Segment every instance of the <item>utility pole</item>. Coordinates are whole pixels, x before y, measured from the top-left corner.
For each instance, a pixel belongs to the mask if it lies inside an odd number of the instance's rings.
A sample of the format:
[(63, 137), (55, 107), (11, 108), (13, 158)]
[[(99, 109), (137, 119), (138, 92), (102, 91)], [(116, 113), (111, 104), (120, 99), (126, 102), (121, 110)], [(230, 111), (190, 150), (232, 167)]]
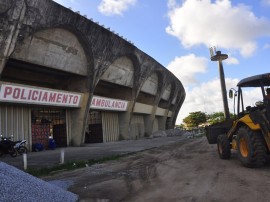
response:
[(221, 89), (222, 95), (224, 108), (225, 120), (231, 119), (230, 118), (230, 117), (228, 105), (227, 94), (225, 82), (225, 79), (223, 67), (222, 60), (224, 60), (228, 58), (228, 55), (226, 54), (222, 54), (221, 51), (216, 51), (215, 48), (210, 48), (211, 61), (218, 61), (218, 63), (220, 78)]

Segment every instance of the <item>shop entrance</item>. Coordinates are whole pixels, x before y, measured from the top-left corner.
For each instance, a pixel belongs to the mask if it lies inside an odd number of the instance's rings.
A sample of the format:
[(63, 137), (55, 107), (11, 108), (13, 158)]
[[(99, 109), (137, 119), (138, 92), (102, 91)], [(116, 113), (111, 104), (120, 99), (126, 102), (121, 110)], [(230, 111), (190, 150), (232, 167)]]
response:
[(89, 114), (88, 122), (85, 137), (85, 143), (102, 143), (103, 141), (102, 121), (101, 112), (99, 111), (91, 111)]
[(67, 145), (67, 140), (66, 119), (66, 111), (65, 109), (53, 108), (49, 108), (43, 107), (45, 108), (33, 108), (31, 111), (31, 118), (32, 140), (32, 146), (36, 143), (42, 144), (43, 145), (45, 149), (47, 149), (49, 144), (49, 139), (50, 137), (54, 139), (57, 147), (66, 147)]

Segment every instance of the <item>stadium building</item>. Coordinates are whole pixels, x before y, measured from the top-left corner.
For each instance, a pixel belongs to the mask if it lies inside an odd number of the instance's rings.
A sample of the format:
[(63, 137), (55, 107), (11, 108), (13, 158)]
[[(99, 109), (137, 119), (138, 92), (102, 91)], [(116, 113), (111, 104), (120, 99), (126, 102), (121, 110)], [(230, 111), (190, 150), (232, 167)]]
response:
[(185, 98), (185, 91), (180, 81), (169, 71), (155, 60), (128, 41), (95, 22), (50, 0), (0, 0), (0, 83), (1, 87), (0, 98), (0, 131), (3, 136), (13, 136), (14, 140), (26, 139), (30, 148), (37, 143), (43, 144), (47, 149), (49, 137), (53, 137), (58, 147), (77, 146), (86, 143), (107, 142), (146, 137), (158, 130), (164, 130), (173, 128), (179, 111)]

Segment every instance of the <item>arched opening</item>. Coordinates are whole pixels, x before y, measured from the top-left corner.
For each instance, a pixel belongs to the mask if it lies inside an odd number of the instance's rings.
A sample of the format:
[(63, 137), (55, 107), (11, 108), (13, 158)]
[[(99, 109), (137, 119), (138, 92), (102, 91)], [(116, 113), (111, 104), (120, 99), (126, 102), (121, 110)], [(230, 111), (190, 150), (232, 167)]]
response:
[[(83, 93), (87, 92), (87, 59), (83, 48), (77, 37), (71, 32), (64, 29), (56, 28), (42, 30), (37, 32), (17, 44), (15, 50), (6, 64), (1, 75), (1, 87), (8, 90), (6, 96), (10, 95), (10, 99), (1, 100), (0, 109), (1, 116), (7, 117), (0, 121), (1, 131), (6, 125), (5, 130), (9, 134), (2, 134), (5, 135), (14, 134), (18, 139), (25, 138), (31, 147), (37, 144), (42, 144), (47, 150), (50, 137), (54, 138), (58, 147), (64, 147), (70, 144), (74, 134), (71, 133), (71, 122), (72, 113), (82, 110), (81, 103)], [(13, 120), (14, 125), (8, 125), (6, 120)], [(78, 103), (75, 105), (72, 104), (76, 96)], [(8, 111), (13, 113), (4, 113)], [(21, 134), (29, 134), (26, 136)]]
[[(96, 143), (97, 142), (105, 142), (118, 141), (120, 138), (119, 132), (120, 116), (127, 111), (128, 103), (132, 98), (132, 91), (134, 75), (134, 70), (132, 61), (127, 57), (122, 57), (115, 60), (108, 68), (101, 77), (94, 91), (94, 95), (92, 99), (92, 103), (90, 109), (90, 114), (86, 130), (86, 134), (85, 143), (92, 143), (93, 139), (97, 139)], [(100, 119), (97, 124), (91, 117), (93, 113), (97, 115)]]

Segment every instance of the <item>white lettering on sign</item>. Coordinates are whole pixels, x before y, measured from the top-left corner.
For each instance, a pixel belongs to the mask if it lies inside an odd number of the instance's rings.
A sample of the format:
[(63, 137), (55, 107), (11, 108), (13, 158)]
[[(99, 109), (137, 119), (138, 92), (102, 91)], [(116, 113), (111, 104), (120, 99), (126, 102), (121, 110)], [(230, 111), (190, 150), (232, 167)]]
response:
[(81, 98), (81, 95), (77, 93), (74, 93), (59, 91), (50, 90), (46, 89), (42, 89), (31, 87), (22, 86), (10, 84), (2, 84), (1, 86), (0, 97), (0, 101), (15, 102), (24, 103), (37, 104), (54, 105), (58, 106), (75, 107), (79, 107)]
[(127, 101), (119, 100), (107, 98), (95, 96), (93, 96), (90, 108), (97, 109), (104, 109), (111, 110), (122, 111), (126, 111), (127, 109)]

